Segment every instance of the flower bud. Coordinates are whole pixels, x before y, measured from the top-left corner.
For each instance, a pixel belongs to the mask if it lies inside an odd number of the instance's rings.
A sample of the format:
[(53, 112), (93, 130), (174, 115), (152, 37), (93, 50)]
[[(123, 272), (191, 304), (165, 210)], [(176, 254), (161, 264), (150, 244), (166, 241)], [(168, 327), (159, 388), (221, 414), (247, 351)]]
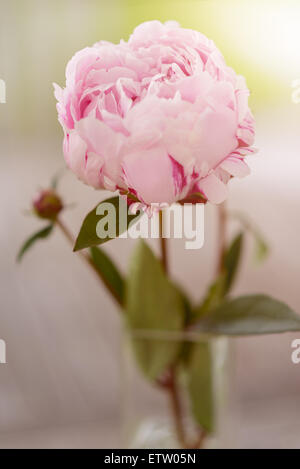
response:
[(53, 190), (49, 189), (50, 190), (43, 190), (37, 194), (36, 198), (33, 201), (33, 207), (35, 214), (39, 217), (44, 219), (55, 220), (57, 216), (63, 208), (63, 204), (59, 196)]

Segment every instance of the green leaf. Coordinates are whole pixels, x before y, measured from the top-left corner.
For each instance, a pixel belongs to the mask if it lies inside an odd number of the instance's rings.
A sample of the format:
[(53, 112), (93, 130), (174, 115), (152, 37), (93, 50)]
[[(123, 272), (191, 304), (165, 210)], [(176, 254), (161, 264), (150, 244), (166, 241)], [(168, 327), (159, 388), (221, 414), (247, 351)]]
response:
[(39, 231), (33, 235), (27, 240), (25, 242), (18, 253), (17, 260), (19, 262), (21, 261), (25, 253), (39, 240), (46, 239), (51, 233), (53, 229), (53, 224), (51, 224)]
[(186, 365), (187, 386), (191, 407), (192, 415), (197, 423), (208, 432), (212, 432), (214, 429), (214, 395), (213, 372), (213, 356), (212, 343), (204, 341), (197, 343), (193, 343), (190, 347), (189, 356)]
[(101, 276), (103, 277), (110, 286), (120, 300), (121, 303), (123, 303), (124, 297), (124, 280), (119, 271), (115, 265), (110, 258), (104, 251), (97, 247), (91, 247), (90, 250), (91, 256), (94, 263)]
[(251, 295), (247, 296), (242, 296), (232, 300), (228, 300), (224, 302), (218, 307), (204, 316), (197, 322), (196, 327), (199, 331), (215, 334), (234, 336), (239, 336), (278, 333), (292, 331), (300, 331), (300, 316), (291, 310), (286, 304), (265, 295)]
[(192, 320), (194, 321), (202, 317), (206, 313), (211, 310), (215, 308), (220, 304), (224, 297), (226, 281), (226, 275), (222, 273), (209, 288), (207, 293), (203, 301), (193, 312)]
[(269, 249), (268, 245), (260, 231), (254, 223), (247, 218), (243, 213), (237, 212), (230, 212), (229, 214), (240, 222), (249, 233), (253, 236), (255, 244), (254, 253), (254, 259), (257, 263), (261, 263), (265, 260), (269, 253)]
[(258, 236), (255, 237), (255, 241), (254, 260), (258, 263), (262, 263), (268, 256), (269, 252), (269, 248), (264, 239)]
[[(99, 245), (117, 237), (123, 233), (134, 223), (140, 218), (140, 213), (134, 215), (129, 213), (129, 208), (125, 200), (118, 196), (116, 196), (103, 201), (88, 214), (84, 220), (82, 225), (73, 250), (76, 251), (86, 248)], [(101, 234), (102, 237), (97, 236)]]
[(167, 278), (162, 268), (161, 263), (154, 255), (152, 251), (144, 241), (140, 241), (132, 259), (127, 288), (127, 313), (128, 325), (133, 341), (133, 347), (138, 362), (142, 370), (149, 379), (156, 380), (176, 358), (180, 350), (181, 345), (180, 341), (172, 337), (172, 333), (182, 330), (184, 322), (184, 305), (180, 294), (177, 289)]
[(240, 261), (243, 245), (244, 236), (241, 231), (234, 239), (228, 250), (226, 251), (224, 259), (224, 267), (226, 275), (225, 284), (225, 289), (224, 294), (226, 294), (231, 288), (236, 277)]
[(239, 233), (234, 239), (225, 254), (224, 259), (224, 266), (223, 273), (217, 277), (217, 278), (210, 286), (201, 304), (193, 310), (192, 321), (201, 317), (206, 313), (219, 306), (229, 292), (233, 285), (238, 269), (241, 257), (244, 236), (243, 233)]
[(176, 283), (173, 282), (174, 287), (176, 288), (181, 298), (183, 304), (184, 310), (185, 324), (189, 324), (193, 316), (193, 310), (191, 302), (187, 294), (182, 287)]

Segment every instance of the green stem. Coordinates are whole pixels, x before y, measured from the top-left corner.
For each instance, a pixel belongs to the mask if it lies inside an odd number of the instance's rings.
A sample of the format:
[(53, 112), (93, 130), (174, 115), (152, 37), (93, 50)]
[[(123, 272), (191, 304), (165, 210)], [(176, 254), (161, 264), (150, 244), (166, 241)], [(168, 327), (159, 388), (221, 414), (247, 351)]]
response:
[[(176, 380), (176, 364), (169, 369), (166, 381), (160, 384), (169, 394), (170, 405), (172, 413), (177, 439), (182, 449), (201, 449), (206, 437), (206, 431), (200, 428), (199, 427), (197, 437), (192, 441), (188, 441), (186, 437), (184, 425), (184, 413), (179, 390)], [(166, 238), (163, 237), (163, 214), (161, 210), (159, 213), (159, 228), (161, 252), (161, 263), (166, 274), (168, 274), (168, 254)], [(223, 222), (225, 219), (225, 214), (222, 210), (221, 218), (222, 224), (222, 229), (220, 226), (220, 231), (224, 232)], [(222, 266), (225, 249), (225, 237), (224, 240), (224, 247), (222, 242), (222, 258)]]
[(178, 441), (183, 449), (187, 448), (184, 426), (183, 419), (183, 411), (180, 396), (179, 390), (176, 381), (176, 373), (174, 367), (170, 372), (170, 376), (168, 385), (167, 389), (169, 394), (170, 403), (177, 437)]
[(168, 274), (168, 258), (167, 245), (166, 238), (163, 237), (163, 213), (161, 210), (159, 213), (159, 232), (161, 248), (161, 260), (163, 268), (166, 274)]
[(223, 203), (217, 207), (218, 211), (218, 238), (217, 243), (219, 252), (218, 255), (216, 273), (217, 277), (222, 274), (224, 266), (224, 260), (226, 249), (226, 245), (227, 223), (227, 214), (226, 207), (225, 203)]
[[(182, 449), (187, 447), (184, 428), (183, 417), (183, 410), (181, 401), (180, 394), (176, 381), (176, 372), (175, 367), (171, 367), (169, 371), (168, 379), (164, 386), (169, 396), (170, 406), (173, 418), (177, 439)], [(161, 256), (161, 260), (162, 266), (167, 276), (168, 274), (168, 256), (167, 243), (166, 238), (163, 237), (163, 214), (161, 210), (159, 213), (159, 230), (160, 238)]]

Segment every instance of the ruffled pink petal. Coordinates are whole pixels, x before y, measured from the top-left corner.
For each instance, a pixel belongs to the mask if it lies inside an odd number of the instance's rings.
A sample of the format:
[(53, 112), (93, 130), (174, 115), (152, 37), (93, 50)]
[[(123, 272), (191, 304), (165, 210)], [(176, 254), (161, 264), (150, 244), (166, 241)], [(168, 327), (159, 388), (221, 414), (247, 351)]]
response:
[(184, 167), (173, 158), (169, 155), (172, 165), (172, 171), (173, 179), (174, 183), (175, 193), (176, 196), (181, 193), (186, 183), (186, 180), (184, 172)]
[(239, 124), (242, 124), (243, 120), (245, 119), (248, 112), (248, 99), (250, 94), (245, 81), (244, 77), (240, 76), (237, 77), (237, 82), (236, 86), (237, 88), (235, 91), (236, 101), (238, 113), (238, 120)]
[(250, 170), (247, 164), (242, 159), (234, 157), (228, 157), (221, 163), (220, 167), (224, 170), (226, 171), (233, 176), (239, 177), (241, 178), (246, 176), (250, 174)]
[(66, 69), (66, 84), (67, 88), (72, 88), (75, 84), (78, 79), (85, 68), (96, 60), (99, 55), (99, 51), (92, 47), (87, 47), (76, 53), (69, 62)]
[(85, 158), (87, 150), (87, 146), (83, 139), (82, 140), (78, 134), (74, 130), (67, 135), (65, 136), (64, 145), (64, 154), (66, 162), (69, 168), (76, 174), (79, 179), (84, 180), (85, 178)]
[(250, 111), (249, 111), (244, 119), (239, 125), (237, 132), (237, 137), (242, 144), (242, 146), (249, 146), (253, 145), (254, 141), (255, 133), (255, 124), (254, 119)]
[(90, 116), (83, 119), (76, 123), (76, 130), (87, 146), (87, 151), (90, 152), (95, 153), (103, 158), (105, 162), (103, 169), (105, 175), (109, 177), (113, 182), (114, 180), (116, 187), (121, 181), (120, 150), (125, 137), (122, 133), (114, 132), (109, 126), (94, 117)]
[(124, 158), (122, 166), (124, 173), (124, 179), (128, 186), (136, 191), (139, 199), (146, 204), (157, 203), (165, 203), (172, 204), (175, 200), (175, 186), (173, 174), (173, 165), (168, 155), (162, 147), (154, 147), (148, 150), (129, 154)]
[(164, 33), (164, 25), (159, 21), (148, 21), (150, 22), (145, 22), (141, 24), (135, 28), (133, 33), (130, 37), (128, 42), (133, 48), (138, 47), (152, 43)]
[(198, 187), (199, 191), (203, 193), (205, 196), (211, 203), (218, 204), (222, 203), (227, 197), (228, 193), (227, 185), (220, 181), (220, 179), (212, 173), (206, 177), (202, 179), (198, 182)]
[(226, 108), (221, 108), (216, 111), (208, 109), (200, 116), (194, 129), (195, 135), (198, 141), (198, 151), (197, 158), (200, 163), (204, 161), (208, 163), (210, 168), (213, 168), (217, 165), (237, 147), (236, 130), (236, 121), (235, 114), (230, 108), (224, 107)]
[(137, 77), (135, 71), (129, 69), (124, 67), (115, 67), (108, 70), (94, 70), (89, 73), (87, 83), (86, 81), (86, 86), (91, 87), (97, 84), (112, 84), (116, 82), (120, 78), (129, 78), (136, 79)]
[(64, 93), (62, 88), (58, 85), (55, 83), (53, 83), (54, 91), (54, 95), (56, 99), (58, 102), (62, 102), (63, 101), (63, 97)]
[(84, 174), (85, 182), (90, 185), (96, 189), (103, 188), (102, 175), (102, 171), (104, 164), (104, 158), (99, 155), (89, 151), (86, 155), (86, 159), (85, 170)]
[(87, 151), (87, 145), (74, 130), (68, 135), (66, 135), (64, 143), (64, 153), (66, 162), (68, 166), (77, 176), (83, 182), (97, 189), (103, 187), (101, 179), (101, 174), (104, 163), (104, 159), (99, 155)]

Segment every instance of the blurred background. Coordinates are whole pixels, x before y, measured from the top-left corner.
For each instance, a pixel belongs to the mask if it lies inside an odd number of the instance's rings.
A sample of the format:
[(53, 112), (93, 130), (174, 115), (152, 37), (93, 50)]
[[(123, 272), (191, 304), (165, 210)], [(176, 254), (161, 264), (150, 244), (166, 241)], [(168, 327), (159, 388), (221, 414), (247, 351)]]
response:
[[(17, 251), (22, 241), (43, 223), (24, 215), (36, 190), (47, 185), (52, 175), (64, 165), (62, 154), (62, 132), (57, 120), (52, 82), (64, 84), (65, 64), (76, 51), (101, 39), (117, 42), (122, 38), (126, 40), (135, 26), (148, 19), (177, 20), (183, 26), (199, 30), (215, 41), (229, 64), (246, 77), (251, 93), (250, 103), (257, 122), (256, 146), (260, 153), (248, 160), (253, 172), (247, 179), (231, 181), (229, 207), (233, 210), (243, 210), (261, 229), (271, 248), (269, 259), (260, 267), (253, 265), (251, 258), (251, 239), (235, 293), (265, 292), (285, 301), (300, 313), (299, 203), (300, 199), (300, 106), (297, 102), (300, 74), (300, 3), (295, 0), (109, 0), (0, 0), (0, 79), (6, 80), (7, 104), (0, 104), (0, 195), (1, 199), (0, 252), (0, 338), (6, 340), (8, 365), (0, 365), (0, 448), (41, 447), (59, 448), (120, 447), (121, 371), (121, 328), (118, 309), (58, 232), (46, 243), (37, 245), (19, 267), (15, 261)], [(242, 448), (300, 448), (300, 366), (291, 363), (291, 341), (300, 335), (287, 334), (279, 336), (241, 339), (235, 340), (235, 425), (238, 430), (236, 446)], [(197, 300), (211, 280), (215, 263), (216, 215), (215, 207), (207, 207), (205, 214), (205, 246), (197, 252), (184, 250), (183, 241), (170, 241), (173, 274)], [(71, 173), (63, 178), (60, 191), (66, 202), (76, 205), (64, 214), (64, 221), (77, 234), (84, 214), (105, 196), (78, 182)], [(105, 247), (125, 273), (134, 240), (115, 240)]]

